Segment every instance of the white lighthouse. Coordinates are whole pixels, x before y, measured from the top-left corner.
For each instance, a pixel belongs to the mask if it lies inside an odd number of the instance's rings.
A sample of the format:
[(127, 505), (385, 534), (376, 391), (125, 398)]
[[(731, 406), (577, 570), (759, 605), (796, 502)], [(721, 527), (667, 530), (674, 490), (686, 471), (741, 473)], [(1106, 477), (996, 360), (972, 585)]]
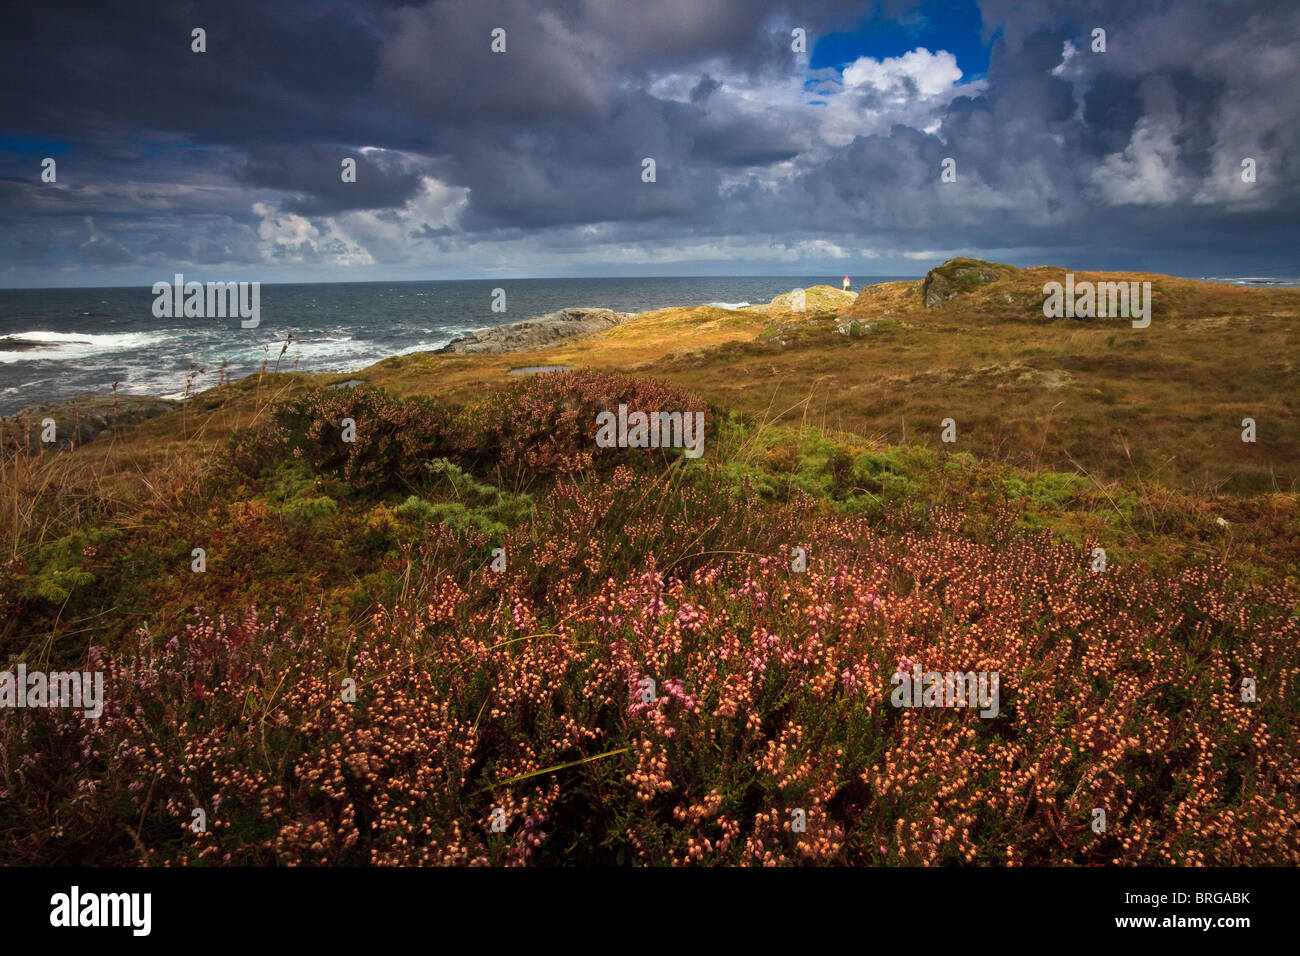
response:
[(843, 291), (847, 292), (850, 291), (851, 285), (850, 277), (846, 276), (843, 279)]

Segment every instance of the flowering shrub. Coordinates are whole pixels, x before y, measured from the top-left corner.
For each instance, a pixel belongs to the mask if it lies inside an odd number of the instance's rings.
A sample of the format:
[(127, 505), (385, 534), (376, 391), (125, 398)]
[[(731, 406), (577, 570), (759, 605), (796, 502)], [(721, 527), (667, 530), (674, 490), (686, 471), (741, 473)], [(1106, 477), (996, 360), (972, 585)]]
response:
[[(304, 461), (317, 473), (344, 481), (356, 492), (378, 492), (406, 487), (425, 476), (425, 462), (452, 452), (456, 433), (451, 412), (441, 403), (426, 397), (398, 399), (381, 389), (361, 385), (356, 388), (315, 388), (278, 407), (270, 425), (243, 435), (233, 451), (235, 466), (247, 474), (256, 475), (269, 466), (288, 457)], [(343, 423), (346, 418), (355, 422), (355, 441), (343, 441)]]
[[(592, 470), (606, 474), (619, 464), (640, 468), (664, 465), (679, 453), (670, 449), (602, 448), (596, 444), (597, 414), (627, 405), (629, 411), (704, 412), (708, 406), (700, 399), (668, 383), (655, 379), (584, 370), (533, 376), (510, 384), (455, 414), (437, 400), (421, 397), (399, 399), (369, 385), (351, 389), (316, 388), (278, 407), (270, 424), (242, 434), (231, 452), (231, 463), (236, 471), (255, 476), (288, 457), (306, 462), (316, 473), (342, 481), (359, 493), (380, 493), (429, 482), (432, 460), (445, 459), (484, 474), (500, 475), (524, 486), (540, 479)], [(355, 421), (355, 442), (342, 440), (343, 419)]]
[[(607, 486), (566, 483), (538, 502), (537, 515), (508, 534), (509, 572), (451, 561), (440, 531), (408, 600), (379, 608), (353, 629), (314, 613), (204, 613), (179, 631), (89, 655), (106, 672), (107, 709), (98, 722), (36, 708), (0, 712), (4, 765), (0, 810), (7, 862), (373, 864), (651, 863), (656, 864), (1300, 864), (1300, 755), (1290, 698), (1300, 676), (1300, 623), (1282, 586), (1240, 592), (1214, 565), (1163, 578), (1132, 568), (1090, 573), (1086, 552), (956, 508), (874, 522), (794, 505), (744, 520), (751, 504), (681, 486), (679, 518), (663, 481), (621, 469)], [(1001, 713), (991, 721), (960, 709), (896, 709), (889, 704), (890, 675), (915, 665), (934, 671), (992, 671), (1001, 675)], [(631, 548), (655, 546), (656, 569), (607, 546), (624, 527)], [(790, 547), (808, 548), (808, 571), (791, 571)], [(1242, 677), (1257, 681), (1258, 701), (1242, 702)], [(1106, 809), (1105, 833), (1090, 830), (1092, 808)], [(206, 832), (191, 829), (193, 809), (207, 811)], [(794, 810), (803, 810), (807, 830), (791, 828)], [(492, 831), (493, 811), (503, 811), (505, 832)], [(344, 699), (344, 680), (355, 680), (355, 703)]]
[[(1244, 575), (1198, 557), (1172, 571), (1129, 562), (1112, 527), (1107, 571), (1090, 571), (1091, 534), (1070, 545), (1026, 519), (1072, 507), (1087, 485), (1055, 476), (1014, 474), (963, 455), (841, 446), (814, 431), (756, 433), (735, 419), (718, 425), (715, 455), (687, 469), (661, 469), (657, 450), (597, 448), (594, 415), (623, 403), (644, 410), (699, 410), (691, 395), (650, 380), (587, 372), (526, 379), (462, 411), (367, 389), (311, 392), (277, 412), (270, 426), (241, 436), (226, 468), (113, 526), (82, 526), (0, 563), (0, 645), (6, 658), (105, 672), (106, 707), (99, 721), (62, 709), (0, 708), (0, 862), (36, 864), (1171, 864), (1300, 864), (1300, 748), (1293, 691), (1300, 679), (1298, 596), (1284, 575)], [(967, 708), (892, 706), (892, 678), (914, 671), (997, 673), (1000, 703), (990, 720)], [(357, 421), (355, 445), (335, 435), (344, 417)], [(206, 549), (207, 572), (190, 571), (193, 547)], [(1105, 810), (1107, 828), (1093, 832), (1093, 810)], [(496, 471), (530, 493), (489, 480)]]
[[(527, 483), (549, 474), (570, 474), (589, 469), (607, 473), (620, 463), (635, 467), (663, 466), (679, 453), (669, 449), (601, 448), (596, 445), (597, 415), (604, 411), (616, 412), (620, 404), (626, 404), (629, 411), (702, 412), (708, 409), (703, 400), (665, 381), (586, 369), (534, 375), (512, 385), (470, 409), (465, 428), (468, 451), (484, 468), (499, 468), (503, 475)], [(705, 415), (707, 435), (711, 416)]]

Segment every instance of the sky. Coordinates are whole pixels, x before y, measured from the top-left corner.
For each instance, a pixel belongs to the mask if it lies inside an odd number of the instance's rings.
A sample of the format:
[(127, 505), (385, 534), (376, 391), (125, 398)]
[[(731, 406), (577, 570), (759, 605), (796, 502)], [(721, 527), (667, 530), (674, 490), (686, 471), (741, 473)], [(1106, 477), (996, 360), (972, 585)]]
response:
[[(1161, 0), (850, 2), (835, 0), (436, 0), (424, 2), (305, 0), (192, 2), (9, 0), (0, 23), (0, 287), (148, 285), (183, 272), (188, 280), (269, 282), (650, 275), (918, 275), (954, 255), (1083, 269), (1140, 269), (1190, 276), (1300, 276), (1300, 3)], [(355, 182), (344, 182), (344, 160), (356, 161)], [(495, 30), (504, 30), (504, 52), (493, 51)]]

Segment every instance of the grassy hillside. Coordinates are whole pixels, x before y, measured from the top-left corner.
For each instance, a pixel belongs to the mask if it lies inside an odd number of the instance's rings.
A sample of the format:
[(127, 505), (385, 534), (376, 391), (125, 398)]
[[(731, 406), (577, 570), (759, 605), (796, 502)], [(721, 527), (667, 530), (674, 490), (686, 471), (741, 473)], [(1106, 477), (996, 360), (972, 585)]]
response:
[[(961, 294), (937, 309), (924, 308), (918, 283), (890, 283), (866, 288), (848, 310), (773, 314), (766, 307), (732, 312), (709, 308), (659, 310), (602, 335), (528, 355), (527, 362), (634, 371), (673, 381), (733, 411), (790, 422), (812, 421), (831, 431), (868, 435), (889, 443), (940, 447), (940, 421), (951, 416), (958, 424), (958, 449), (1024, 466), (1083, 472), (1100, 480), (1149, 481), (1195, 493), (1294, 493), (1300, 472), (1300, 410), (1291, 398), (1300, 388), (1296, 320), (1300, 313), (1300, 290), (1256, 290), (1139, 273), (1075, 273), (1077, 281), (1152, 281), (1155, 301), (1151, 328), (1135, 329), (1125, 320), (1044, 319), (1043, 283), (1062, 279), (1064, 269), (1003, 267), (1010, 275)], [(361, 377), (401, 392), (471, 398), (483, 382), (501, 382), (520, 356), (455, 359), (415, 354), (382, 361)], [(1257, 421), (1258, 442), (1241, 442), (1241, 419)], [(856, 319), (858, 330), (835, 331)]]
[[(919, 282), (870, 287), (846, 305), (809, 296), (808, 310), (668, 308), (558, 349), (503, 356), (402, 355), (350, 376), (261, 375), (205, 392), (179, 409), (78, 449), (42, 454), (11, 447), (0, 464), (0, 651), (9, 667), (103, 669), (110, 702), (98, 721), (57, 710), (0, 710), (0, 860), (9, 863), (1298, 864), (1300, 856), (1295, 685), (1300, 676), (1300, 549), (1293, 323), (1300, 293), (1239, 289), (1156, 276), (1153, 324), (1043, 319), (1041, 287), (1061, 271), (992, 266), (996, 279), (964, 282), (952, 264), (955, 294), (927, 309)], [(595, 413), (620, 405), (705, 412), (705, 457), (692, 462), (668, 450), (600, 448), (593, 440)], [(999, 673), (1000, 714), (891, 706), (891, 675), (912, 668)], [(580, 371), (519, 378), (511, 366), (574, 364)], [(1260, 440), (1240, 448), (1240, 419), (1256, 418)], [(957, 443), (938, 440), (945, 417), (957, 420)], [(356, 421), (356, 442), (340, 441), (342, 419)], [(349, 377), (367, 382), (358, 389), (323, 388)]]

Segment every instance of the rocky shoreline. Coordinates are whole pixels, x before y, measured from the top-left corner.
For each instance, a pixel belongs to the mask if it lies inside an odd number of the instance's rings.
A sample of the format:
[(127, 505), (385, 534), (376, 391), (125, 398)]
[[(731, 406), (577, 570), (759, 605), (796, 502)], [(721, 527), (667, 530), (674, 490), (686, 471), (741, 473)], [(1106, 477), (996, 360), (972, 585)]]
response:
[[(24, 442), (31, 448), (63, 448), (84, 445), (108, 436), (119, 426), (136, 424), (182, 406), (185, 401), (151, 396), (113, 393), (84, 395), (61, 401), (35, 403), (7, 416), (0, 416), (0, 445)], [(635, 318), (639, 314), (592, 307), (571, 307), (504, 325), (489, 327), (456, 339), (435, 350), (433, 354), (462, 355), (496, 355), (528, 352), (553, 347), (561, 342), (615, 328)], [(824, 285), (806, 290), (806, 311), (812, 312), (846, 306), (856, 298), (856, 293), (846, 293)], [(792, 293), (784, 293), (765, 305), (748, 306), (741, 310), (768, 313), (792, 311)], [(37, 349), (53, 343), (3, 338), (0, 347), (10, 350)], [(43, 442), (44, 423), (51, 418), (55, 424), (55, 442)], [(339, 385), (360, 384), (356, 379)]]
[[(25, 444), (31, 449), (81, 446), (108, 436), (119, 426), (136, 424), (180, 407), (184, 401), (151, 396), (113, 393), (84, 395), (61, 401), (35, 403), (7, 416), (0, 416), (0, 445)], [(560, 341), (612, 328), (635, 317), (635, 313), (617, 312), (609, 309), (575, 307), (501, 326), (491, 327), (457, 339), (436, 350), (435, 354), (481, 355), (531, 351), (554, 345)], [(3, 346), (13, 350), (39, 348), (49, 343), (5, 338)], [(53, 442), (42, 441), (49, 432), (44, 423), (52, 419), (55, 425)], [(353, 380), (342, 384), (351, 385), (360, 381)]]
[(554, 345), (560, 340), (605, 330), (624, 323), (635, 317), (636, 313), (618, 312), (603, 308), (570, 307), (555, 312), (505, 325), (490, 327), (452, 341), (442, 348), (435, 350), (435, 354), (495, 354), (530, 351)]

